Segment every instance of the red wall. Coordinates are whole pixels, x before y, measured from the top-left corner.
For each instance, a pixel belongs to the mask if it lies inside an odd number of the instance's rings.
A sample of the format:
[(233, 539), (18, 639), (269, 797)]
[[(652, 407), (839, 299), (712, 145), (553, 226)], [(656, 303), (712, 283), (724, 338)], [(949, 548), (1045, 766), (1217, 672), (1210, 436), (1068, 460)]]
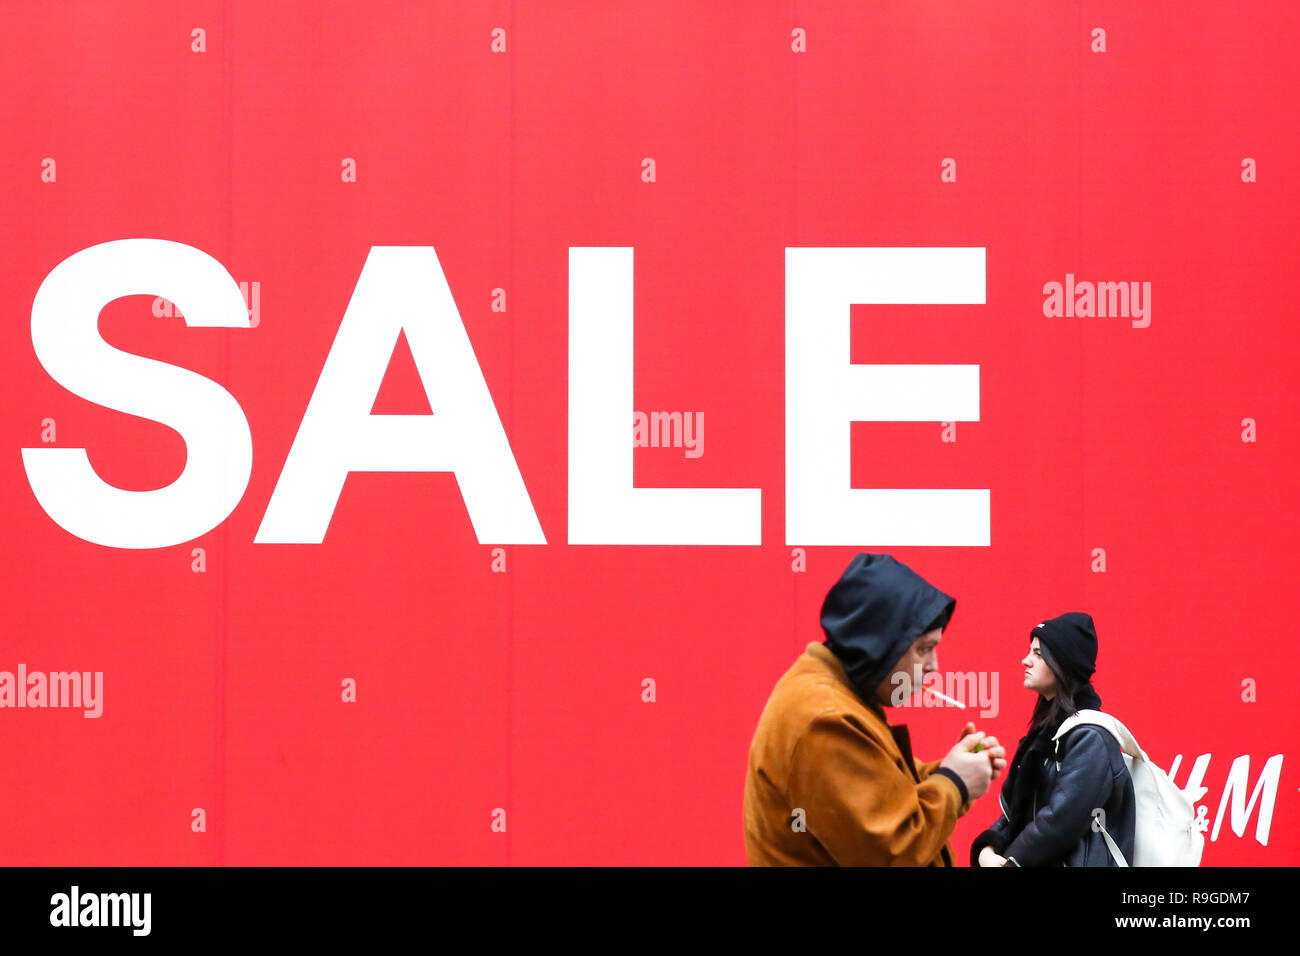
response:
[[(1233, 760), (1249, 757), (1247, 799), (1269, 757), (1283, 755), (1275, 797), (1262, 793), (1239, 836), (1227, 808), (1205, 865), (1300, 863), (1293, 695), (1300, 659), (1290, 628), (1296, 577), (1297, 346), (1290, 281), (1296, 254), (1294, 5), (967, 2), (825, 3), (440, 3), (436, 4), (20, 3), (7, 12), (0, 177), (6, 249), (0, 269), (0, 489), (4, 511), (1, 670), (103, 672), (103, 716), (52, 708), (1, 708), (0, 860), (15, 864), (744, 863), (740, 810), (748, 743), (770, 687), (818, 631), (820, 600), (855, 552), (888, 551), (958, 599), (939, 657), (942, 670), (999, 672), (999, 710), (979, 724), (1013, 746), (1034, 702), (1017, 681), (1031, 626), (1070, 609), (1092, 613), (1101, 638), (1097, 690), (1159, 764), (1211, 754), (1200, 799), (1212, 831)], [(253, 542), (372, 246), (433, 246), (546, 543), (479, 540), (454, 473), (353, 472), (320, 544)], [(98, 331), (113, 346), (217, 381), (239, 402), (252, 438), (252, 475), (232, 514), (200, 537), (156, 549), (95, 545), (56, 524), (36, 499), (20, 449), (83, 448), (104, 483), (137, 492), (167, 486), (187, 467), (187, 443), (174, 428), (85, 400), (50, 377), (32, 347), (32, 301), (54, 267), (82, 249), (126, 238), (166, 239), (201, 250), (261, 293), (255, 328), (199, 328), (153, 313), (153, 295), (127, 295), (103, 307)], [(944, 436), (939, 421), (854, 422), (849, 429), (852, 488), (988, 489), (988, 545), (907, 545), (854, 526), (849, 546), (786, 539), (786, 248), (978, 247), (986, 254), (983, 304), (852, 304), (852, 363), (978, 365), (978, 415)], [(699, 412), (705, 423), (703, 454), (659, 447), (632, 451), (637, 488), (761, 489), (761, 526), (750, 544), (569, 544), (569, 248), (635, 248), (634, 410)], [(1151, 320), (1044, 315), (1044, 285), (1075, 280), (1150, 282)], [(430, 414), (406, 335), (393, 352), (374, 414)], [(954, 710), (902, 710), (923, 758), (945, 751), (963, 721)], [(958, 856), (998, 812), (991, 794), (957, 828)], [(1271, 832), (1258, 839), (1261, 806), (1272, 804)]]

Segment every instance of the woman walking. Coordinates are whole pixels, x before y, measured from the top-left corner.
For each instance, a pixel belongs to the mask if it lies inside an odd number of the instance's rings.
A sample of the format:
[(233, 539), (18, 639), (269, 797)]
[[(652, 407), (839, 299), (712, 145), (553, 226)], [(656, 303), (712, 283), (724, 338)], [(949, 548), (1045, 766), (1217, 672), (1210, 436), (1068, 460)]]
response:
[(1108, 832), (1127, 861), (1133, 858), (1135, 818), (1133, 784), (1117, 740), (1105, 728), (1090, 724), (1075, 725), (1059, 742), (1052, 739), (1065, 719), (1080, 709), (1101, 710), (1101, 700), (1089, 682), (1096, 668), (1097, 637), (1091, 616), (1072, 611), (1033, 627), (1028, 655), (1021, 662), (1025, 669), (1024, 686), (1038, 695), (1027, 734), (1019, 742), (1000, 797), (1003, 813), (1000, 819), (976, 838), (971, 849), (971, 866), (1117, 866), (1101, 830)]

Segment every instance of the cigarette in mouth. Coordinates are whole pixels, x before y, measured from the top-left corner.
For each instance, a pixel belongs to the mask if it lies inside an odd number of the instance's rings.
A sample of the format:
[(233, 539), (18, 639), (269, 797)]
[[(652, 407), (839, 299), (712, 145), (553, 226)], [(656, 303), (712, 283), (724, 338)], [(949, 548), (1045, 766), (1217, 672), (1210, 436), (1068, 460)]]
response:
[(965, 709), (965, 705), (951, 697), (940, 692), (927, 685), (923, 685), (922, 689), (930, 693), (944, 701), (956, 706), (961, 709)]

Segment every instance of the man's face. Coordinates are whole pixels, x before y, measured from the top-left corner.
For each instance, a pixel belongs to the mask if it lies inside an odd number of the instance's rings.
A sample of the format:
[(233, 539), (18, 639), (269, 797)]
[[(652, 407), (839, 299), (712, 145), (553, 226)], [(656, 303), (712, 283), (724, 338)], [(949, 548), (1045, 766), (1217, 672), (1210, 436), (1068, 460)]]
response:
[(938, 672), (937, 649), (942, 637), (942, 629), (937, 628), (919, 636), (897, 663), (892, 674), (880, 686), (877, 693), (880, 698), (892, 706), (900, 705), (920, 691), (923, 678), (927, 673)]

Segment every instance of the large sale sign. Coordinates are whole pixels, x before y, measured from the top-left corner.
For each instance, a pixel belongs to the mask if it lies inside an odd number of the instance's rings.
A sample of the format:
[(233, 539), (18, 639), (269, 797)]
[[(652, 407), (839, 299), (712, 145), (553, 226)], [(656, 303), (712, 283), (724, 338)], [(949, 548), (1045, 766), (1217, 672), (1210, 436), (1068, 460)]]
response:
[[(820, 601), (855, 553), (889, 552), (956, 599), (935, 685), (966, 710), (927, 695), (892, 710), (924, 760), (943, 754), (968, 718), (1012, 749), (1035, 705), (1019, 666), (1037, 622), (1076, 609), (1097, 622), (1099, 695), (1195, 804), (1208, 864), (1300, 864), (1299, 716), (1292, 704), (1300, 657), (1286, 630), (1296, 576), (1297, 336), (1284, 280), (1296, 255), (1292, 51), (1297, 11), (1278, 1), (1172, 19), (1153, 6), (950, 3), (541, 4), (243, 5), (212, 3), (17, 4), (8, 10), (0, 181), (5, 219), (0, 480), (5, 526), (0, 732), (11, 771), (0, 793), (0, 853), (8, 864), (743, 864), (740, 808), (750, 737), (773, 684), (819, 631)], [(952, 835), (958, 858), (997, 816), (996, 783)]]

